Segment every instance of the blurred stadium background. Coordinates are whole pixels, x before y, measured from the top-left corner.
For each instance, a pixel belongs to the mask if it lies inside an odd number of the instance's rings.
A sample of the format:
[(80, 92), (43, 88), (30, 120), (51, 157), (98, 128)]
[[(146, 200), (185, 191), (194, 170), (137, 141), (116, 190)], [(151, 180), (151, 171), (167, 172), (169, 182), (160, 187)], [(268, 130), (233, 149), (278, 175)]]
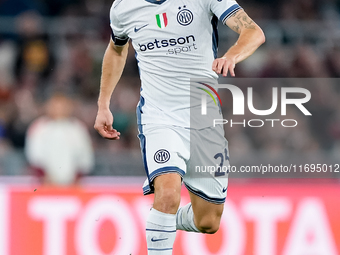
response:
[[(124, 73), (112, 98), (111, 108), (115, 117), (114, 127), (122, 133), (120, 142), (105, 141), (92, 129), (96, 114), (102, 58), (110, 38), (109, 11), (112, 1), (98, 0), (0, 0), (0, 212), (0, 255), (43, 255), (146, 254), (143, 233), (144, 219), (153, 198), (140, 196), (144, 174), (137, 135), (135, 108), (139, 98), (140, 83), (134, 52), (131, 47)], [(340, 164), (340, 84), (340, 19), (340, 0), (288, 0), (284, 1), (252, 0), (238, 2), (263, 29), (266, 35), (266, 43), (250, 58), (237, 66), (236, 73), (239, 78), (320, 78), (316, 85), (311, 86), (312, 98), (309, 106), (314, 116), (306, 121), (301, 118), (302, 127), (289, 133), (276, 130), (227, 129), (226, 135), (230, 143), (231, 155), (238, 165), (243, 163), (259, 165), (267, 158), (283, 163), (293, 158), (295, 164), (313, 163)], [(212, 238), (180, 233), (176, 242), (175, 254), (192, 255), (200, 254), (261, 255), (340, 255), (340, 189), (339, 174), (327, 172), (319, 179), (296, 179), (297, 175), (291, 175), (284, 179), (254, 179), (250, 174), (241, 179), (231, 179), (222, 230)], [(94, 151), (94, 165), (88, 175), (80, 180), (81, 186), (41, 186), (37, 172), (28, 163), (24, 151), (27, 131), (31, 123), (46, 112), (46, 101), (57, 92), (65, 94), (72, 98), (75, 117), (84, 123), (90, 135)], [(225, 52), (235, 41), (237, 36), (231, 29), (220, 27), (220, 53)], [(266, 92), (257, 94), (257, 99), (270, 105), (271, 99)], [(183, 190), (183, 203), (189, 198)]]

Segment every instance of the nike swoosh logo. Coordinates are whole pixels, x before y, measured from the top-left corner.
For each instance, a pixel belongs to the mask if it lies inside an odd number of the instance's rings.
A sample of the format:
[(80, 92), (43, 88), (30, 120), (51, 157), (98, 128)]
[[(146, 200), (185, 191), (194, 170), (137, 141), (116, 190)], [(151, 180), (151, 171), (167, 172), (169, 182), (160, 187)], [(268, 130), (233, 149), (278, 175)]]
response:
[(143, 28), (144, 28), (150, 24), (147, 24), (139, 28), (135, 27), (134, 30), (135, 34), (136, 33), (142, 29)]
[(227, 188), (223, 188), (222, 192), (225, 193), (227, 190)]
[(154, 242), (163, 241), (168, 239), (169, 238), (157, 239), (154, 237), (152, 237), (151, 241)]

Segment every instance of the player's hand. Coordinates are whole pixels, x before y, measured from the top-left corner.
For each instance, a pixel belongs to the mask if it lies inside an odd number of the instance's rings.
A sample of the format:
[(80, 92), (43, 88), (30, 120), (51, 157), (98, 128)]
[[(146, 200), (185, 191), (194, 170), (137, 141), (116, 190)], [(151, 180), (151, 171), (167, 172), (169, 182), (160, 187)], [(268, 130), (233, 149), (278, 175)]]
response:
[(236, 62), (236, 58), (234, 57), (230, 57), (225, 55), (224, 57), (215, 59), (212, 66), (212, 70), (216, 72), (218, 74), (222, 74), (225, 78), (228, 74), (228, 71), (233, 78), (235, 75), (234, 69), (235, 69)]
[(96, 118), (94, 127), (101, 136), (107, 139), (113, 140), (117, 140), (120, 139), (120, 133), (116, 130), (112, 128), (113, 120), (113, 116), (109, 109), (99, 109)]

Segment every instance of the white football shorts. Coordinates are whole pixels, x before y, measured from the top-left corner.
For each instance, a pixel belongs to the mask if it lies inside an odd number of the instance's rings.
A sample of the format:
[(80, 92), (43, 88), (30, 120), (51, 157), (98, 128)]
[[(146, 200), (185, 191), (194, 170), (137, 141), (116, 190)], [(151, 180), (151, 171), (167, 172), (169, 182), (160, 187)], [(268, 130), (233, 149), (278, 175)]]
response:
[(177, 173), (181, 176), (184, 183), (188, 190), (194, 194), (214, 204), (224, 204), (227, 193), (229, 165), (229, 156), (228, 143), (224, 136), (224, 131), (222, 125), (200, 129), (199, 130), (175, 126), (167, 125), (146, 124), (144, 125), (139, 125), (139, 137), (141, 145), (142, 156), (147, 177), (142, 190), (145, 195), (154, 193), (153, 182), (157, 176), (169, 173)]

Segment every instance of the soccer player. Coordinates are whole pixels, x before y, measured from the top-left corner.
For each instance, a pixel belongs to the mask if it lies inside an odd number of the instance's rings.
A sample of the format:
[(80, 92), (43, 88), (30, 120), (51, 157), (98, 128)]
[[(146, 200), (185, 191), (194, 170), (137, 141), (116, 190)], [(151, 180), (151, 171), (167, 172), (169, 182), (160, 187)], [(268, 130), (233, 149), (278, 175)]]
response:
[[(147, 176), (143, 189), (144, 194), (154, 193), (154, 203), (147, 220), (146, 229), (148, 255), (160, 254), (165, 255), (171, 254), (177, 230), (181, 230), (211, 234), (218, 230), (225, 200), (228, 182), (225, 173), (202, 173), (201, 178), (194, 174), (195, 166), (210, 166), (218, 164), (225, 167), (228, 163), (229, 155), (223, 128), (213, 128), (211, 123), (200, 123), (192, 119), (190, 115), (192, 108), (197, 107), (190, 104), (191, 94), (191, 80), (203, 79), (207, 85), (215, 85), (219, 74), (235, 76), (234, 69), (236, 64), (250, 56), (265, 40), (263, 32), (234, 0), (116, 0), (111, 7), (110, 16), (112, 32), (112, 38), (106, 50), (103, 61), (101, 84), (95, 128), (104, 138), (115, 140), (119, 139), (120, 133), (112, 128), (113, 118), (109, 108), (111, 95), (122, 74), (128, 51), (128, 43), (130, 39), (136, 52), (142, 86), (140, 101), (137, 107), (139, 134), (144, 165)], [(222, 57), (217, 58), (217, 25), (218, 19), (240, 35), (237, 41)], [(182, 181), (189, 191), (191, 203), (179, 209), (181, 185)], [(212, 106), (209, 113), (219, 115), (219, 106)], [(190, 146), (190, 139), (195, 141), (199, 146)]]

